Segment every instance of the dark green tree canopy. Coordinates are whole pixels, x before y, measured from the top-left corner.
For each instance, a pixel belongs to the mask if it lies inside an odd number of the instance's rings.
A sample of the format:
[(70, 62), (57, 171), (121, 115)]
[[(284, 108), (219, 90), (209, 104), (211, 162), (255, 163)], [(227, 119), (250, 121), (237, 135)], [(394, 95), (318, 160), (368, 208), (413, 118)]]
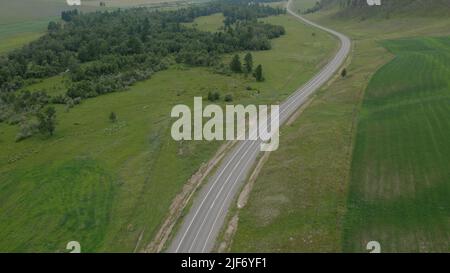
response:
[(245, 55), (244, 62), (245, 60), (244, 67), (246, 73), (251, 73), (253, 70), (253, 58), (251, 53), (248, 53)]
[(242, 72), (242, 66), (239, 55), (237, 53), (233, 58), (230, 63), (230, 69), (234, 72), (238, 73)]
[(255, 70), (254, 74), (256, 81), (264, 81), (263, 73), (262, 69), (262, 65), (258, 65)]

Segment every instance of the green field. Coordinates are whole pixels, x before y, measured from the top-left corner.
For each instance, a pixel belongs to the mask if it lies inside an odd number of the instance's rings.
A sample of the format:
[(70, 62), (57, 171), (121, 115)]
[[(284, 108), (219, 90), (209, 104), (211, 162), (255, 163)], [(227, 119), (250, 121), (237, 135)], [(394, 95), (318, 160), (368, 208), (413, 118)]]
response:
[[(79, 240), (85, 251), (132, 251), (140, 234), (145, 231), (144, 238), (148, 240), (164, 215), (174, 195), (203, 161), (210, 157), (217, 147), (218, 143), (177, 143), (170, 140), (170, 108), (177, 103), (189, 103), (195, 95), (203, 95), (208, 92), (201, 83), (213, 79), (215, 83), (210, 87), (222, 90), (234, 89), (224, 77), (208, 73), (200, 68), (186, 71), (172, 70), (161, 72), (151, 80), (137, 84), (130, 91), (116, 93), (89, 100), (67, 112), (62, 107), (58, 107), (58, 128), (55, 136), (48, 139), (37, 137), (18, 143), (13, 142), (18, 127), (0, 125), (1, 164), (0, 168), (1, 194), (0, 228), (2, 232), (0, 239), (2, 251), (53, 251), (62, 250), (68, 240)], [(107, 119), (111, 110), (118, 114), (118, 122), (114, 124)], [(174, 85), (173, 78), (178, 79)]]
[[(39, 19), (44, 19), (50, 17), (60, 16), (61, 11), (76, 8), (84, 12), (88, 12), (98, 10), (103, 10), (106, 8), (121, 8), (137, 6), (147, 6), (156, 5), (160, 6), (166, 4), (177, 2), (183, 3), (187, 1), (169, 0), (81, 0), (81, 6), (69, 6), (66, 2), (66, 0), (16, 0), (12, 1), (8, 0), (0, 0), (0, 24), (4, 23), (29, 21)], [(106, 3), (106, 7), (100, 7), (100, 2)], [(202, 0), (195, 0), (189, 2), (202, 2)]]
[[(266, 82), (258, 83), (251, 78), (238, 75), (232, 77), (215, 74), (204, 68), (173, 67), (166, 71), (158, 72), (149, 80), (137, 84), (126, 91), (114, 93), (87, 100), (67, 111), (62, 105), (57, 107), (57, 126), (55, 135), (50, 138), (36, 136), (18, 143), (13, 142), (18, 131), (17, 126), (0, 125), (0, 216), (0, 251), (63, 251), (67, 242), (73, 240), (81, 241), (82, 251), (130, 251), (142, 249), (151, 239), (167, 212), (173, 198), (192, 174), (214, 154), (220, 143), (192, 142), (177, 143), (170, 138), (171, 121), (169, 117), (172, 106), (179, 103), (193, 104), (193, 96), (206, 96), (209, 91), (218, 90), (222, 95), (233, 94), (234, 103), (271, 102), (284, 98), (313, 75), (331, 54), (336, 45), (335, 40), (324, 34), (311, 35), (312, 29), (301, 24), (290, 16), (278, 16), (263, 19), (269, 22), (285, 26), (287, 34), (272, 41), (272, 50), (253, 53), (254, 63), (263, 65)], [(51, 82), (59, 84), (61, 79), (54, 78), (32, 86), (53, 90)], [(112, 123), (107, 119), (111, 111), (117, 112), (118, 123)], [(209, 19), (217, 22), (217, 15)]]
[(303, 12), (307, 9), (314, 7), (314, 6), (317, 2), (317, 0), (303, 0), (299, 1), (293, 1), (293, 5), (295, 6), (296, 11), (301, 14)]
[(46, 32), (49, 21), (56, 18), (50, 17), (48, 18), (31, 20), (27, 21), (19, 22), (7, 22), (0, 18), (0, 55), (12, 50), (20, 47), (38, 38)]
[[(450, 36), (450, 19), (443, 17), (418, 17), (414, 16), (385, 19), (376, 18), (364, 20), (337, 16), (337, 9), (328, 9), (317, 13), (308, 15), (310, 19), (348, 34), (353, 39), (353, 50), (347, 65), (348, 76), (344, 79), (339, 77), (316, 93), (312, 101), (296, 121), (282, 129), (279, 150), (272, 152), (257, 179), (246, 206), (238, 212), (239, 216), (238, 228), (231, 245), (231, 252), (318, 252), (367, 251), (364, 240), (382, 240), (382, 251), (401, 251), (416, 250), (417, 243), (406, 247), (402, 244), (385, 246), (384, 238), (363, 238), (363, 231), (356, 229), (357, 224), (371, 219), (362, 218), (351, 207), (347, 215), (348, 205), (353, 204), (349, 201), (350, 175), (357, 123), (365, 91), (369, 81), (378, 69), (392, 60), (395, 56), (385, 48), (385, 40), (431, 35), (436, 36)], [(448, 205), (444, 205), (444, 194), (438, 194), (435, 199), (430, 199), (426, 206), (415, 211), (417, 206), (405, 203), (401, 206), (411, 205), (410, 210), (405, 210), (416, 220), (425, 212), (431, 216), (443, 216), (447, 212), (446, 224), (448, 227)], [(435, 236), (422, 251), (443, 250), (444, 243), (449, 241), (447, 231), (437, 231), (443, 225), (437, 225), (436, 229), (431, 229), (427, 236)], [(397, 232), (411, 234), (408, 229), (392, 229), (392, 233), (385, 227), (379, 231), (393, 236), (388, 244), (395, 244)], [(383, 219), (382, 207), (378, 213), (377, 221), (389, 223), (389, 218)], [(421, 142), (420, 148), (432, 153), (434, 148)], [(440, 127), (435, 133), (443, 140), (445, 135)], [(357, 181), (352, 181), (352, 189), (359, 189)], [(447, 122), (441, 109), (441, 123)], [(296, 4), (304, 5), (306, 0), (297, 0)], [(431, 44), (439, 45), (433, 39), (427, 39)], [(436, 69), (442, 69), (443, 64), (436, 63)], [(440, 204), (438, 208), (429, 208), (434, 204)], [(436, 221), (441, 221), (444, 217), (437, 217)], [(426, 191), (421, 195), (430, 197)], [(441, 70), (441, 81), (445, 73)], [(426, 203), (418, 200), (418, 205)], [(448, 62), (446, 73), (448, 79)], [(353, 222), (356, 226), (351, 230)], [(408, 245), (412, 241), (405, 240)], [(433, 81), (427, 84), (433, 86)], [(361, 212), (372, 213), (366, 210)]]
[(380, 242), (384, 251), (432, 252), (436, 251), (445, 252), (450, 251), (450, 165), (450, 122), (448, 118), (450, 114), (450, 38), (417, 38), (387, 41), (382, 44), (397, 56), (393, 61), (383, 67), (374, 75), (366, 91), (359, 120), (353, 159), (347, 215), (345, 220), (344, 251), (360, 251), (363, 245), (369, 241), (376, 240)]
[(213, 32), (220, 31), (220, 28), (223, 27), (223, 21), (225, 18), (222, 13), (218, 13), (208, 16), (202, 16), (196, 19), (194, 22), (190, 23), (186, 23), (183, 25), (196, 28), (200, 30)]
[(382, 20), (397, 18), (425, 17), (432, 18), (437, 16), (442, 18), (450, 16), (450, 2), (446, 0), (382, 0), (380, 6), (370, 6), (367, 4), (367, 0), (354, 0), (350, 1), (344, 0), (328, 0), (324, 8), (325, 9), (338, 9), (334, 16), (343, 19), (354, 19), (362, 21), (375, 18)]

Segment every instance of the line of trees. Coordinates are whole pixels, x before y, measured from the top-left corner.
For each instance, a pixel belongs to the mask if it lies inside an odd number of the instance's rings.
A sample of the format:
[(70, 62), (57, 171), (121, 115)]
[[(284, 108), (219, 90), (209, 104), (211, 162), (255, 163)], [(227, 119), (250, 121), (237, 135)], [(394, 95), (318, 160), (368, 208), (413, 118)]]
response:
[(234, 55), (230, 63), (230, 70), (235, 73), (245, 73), (246, 77), (250, 74), (251, 74), (255, 77), (256, 81), (264, 81), (263, 70), (262, 71), (262, 66), (260, 63), (254, 70), (253, 67), (253, 58), (251, 53), (247, 53), (244, 58), (244, 64), (242, 64), (240, 58), (238, 54)]

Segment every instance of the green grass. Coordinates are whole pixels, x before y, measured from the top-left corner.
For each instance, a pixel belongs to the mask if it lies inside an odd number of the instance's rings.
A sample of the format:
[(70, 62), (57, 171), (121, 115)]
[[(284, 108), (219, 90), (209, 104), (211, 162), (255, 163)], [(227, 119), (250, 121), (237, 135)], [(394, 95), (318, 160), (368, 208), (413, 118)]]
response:
[(188, 26), (196, 28), (203, 31), (215, 32), (220, 31), (220, 28), (223, 27), (223, 22), (225, 17), (224, 17), (222, 13), (217, 13), (212, 15), (206, 16), (202, 16), (198, 18), (196, 18), (194, 22), (190, 23), (184, 23), (185, 26)]
[[(16, 0), (12, 1), (8, 0), (0, 0), (0, 24), (17, 22), (30, 21), (40, 19), (45, 19), (51, 17), (59, 17), (61, 12), (62, 11), (76, 8), (83, 12), (89, 12), (99, 10), (103, 10), (111, 8), (124, 8), (136, 6), (164, 6), (163, 3), (165, 4), (178, 2), (183, 3), (187, 1), (165, 0), (81, 0), (82, 6), (74, 7), (67, 5), (66, 0)], [(100, 2), (105, 2), (107, 7), (100, 7)], [(193, 2), (201, 2), (200, 0)]]
[(29, 33), (22, 33), (17, 35), (13, 35), (5, 38), (3, 39), (1, 44), (0, 45), (0, 55), (1, 55), (8, 52), (20, 47), (30, 42), (39, 38), (42, 34), (41, 32), (33, 32)]
[(47, 29), (48, 23), (51, 19), (52, 20), (56, 18), (50, 18), (29, 20), (18, 22), (7, 22), (3, 17), (0, 21), (0, 55), (12, 50), (20, 47), (38, 38), (44, 34)]
[(42, 0), (38, 1), (32, 0), (17, 0), (13, 1), (5, 0), (0, 0), (0, 7), (2, 7), (0, 10), (0, 24), (11, 23), (19, 23), (32, 21), (41, 19), (45, 19), (51, 17), (59, 16), (61, 11), (72, 8), (67, 5), (65, 0), (64, 1), (56, 0)]
[(344, 249), (348, 251), (360, 251), (365, 242), (378, 239), (385, 251), (418, 252), (448, 251), (450, 235), (450, 208), (448, 200), (450, 193), (450, 141), (450, 123), (447, 117), (450, 115), (450, 38), (418, 38), (414, 39), (386, 41), (382, 44), (397, 56), (394, 60), (379, 70), (371, 80), (366, 92), (359, 121), (352, 167), (350, 190), (344, 237)]
[(33, 84), (31, 84), (21, 89), (22, 90), (27, 90), (31, 92), (42, 91), (44, 91), (50, 96), (64, 95), (67, 91), (68, 85), (69, 80), (66, 75), (56, 75), (58, 76), (49, 77), (51, 78), (42, 79)]
[[(170, 139), (170, 108), (177, 103), (191, 103), (193, 95), (202, 95), (207, 92), (201, 84), (211, 78), (215, 83), (210, 87), (225, 90), (231, 88), (224, 77), (210, 74), (200, 69), (184, 71), (174, 70), (161, 72), (151, 80), (137, 84), (129, 91), (116, 93), (86, 101), (69, 112), (65, 112), (62, 106), (58, 108), (58, 127), (55, 136), (49, 139), (37, 137), (18, 143), (12, 142), (17, 127), (1, 125), (2, 164), (0, 171), (2, 184), (10, 187), (10, 191), (2, 191), (2, 196), (1, 229), (11, 231), (0, 235), (2, 251), (53, 251), (62, 249), (67, 240), (79, 240), (86, 251), (103, 250), (133, 251), (139, 234), (145, 230), (145, 240), (149, 238), (165, 214), (172, 198), (198, 166), (214, 152), (219, 143), (176, 143)], [(103, 231), (97, 240), (91, 240), (93, 229), (84, 229), (82, 224), (71, 218), (69, 226), (62, 227), (55, 224), (63, 221), (72, 210), (77, 210), (81, 202), (86, 202), (95, 197), (113, 204), (106, 210), (99, 213), (98, 227)], [(86, 164), (76, 168), (80, 159), (88, 159), (91, 163), (99, 166), (107, 175), (103, 184), (109, 185), (111, 192), (85, 187), (79, 195), (88, 197), (74, 200), (64, 208), (60, 208), (59, 203), (54, 201), (63, 198), (65, 193), (58, 190), (61, 183), (68, 183), (66, 192), (77, 191), (77, 184), (71, 177), (76, 177), (80, 171), (84, 172), (83, 179), (100, 183), (98, 169)], [(45, 177), (47, 188), (41, 189), (41, 194), (46, 197), (41, 203), (35, 195), (35, 188), (39, 188)], [(107, 117), (112, 110), (118, 114), (118, 122), (112, 125)], [(62, 179), (58, 169), (66, 169), (67, 174)], [(7, 214), (8, 208), (16, 208)], [(30, 169), (41, 170), (33, 173)], [(34, 227), (30, 233), (29, 226)], [(178, 81), (173, 83), (174, 76)], [(52, 212), (43, 217), (46, 212)], [(58, 230), (58, 235), (53, 230)], [(9, 235), (14, 231), (14, 236)]]
[[(346, 65), (348, 75), (345, 79), (339, 78), (323, 88), (314, 96), (311, 103), (297, 120), (289, 126), (282, 127), (279, 150), (272, 152), (257, 180), (251, 193), (246, 207), (240, 210), (238, 228), (231, 247), (232, 252), (319, 252), (366, 251), (366, 245), (361, 242), (359, 233), (355, 233), (356, 243), (351, 237), (351, 231), (344, 236), (344, 229), (349, 230), (349, 223), (346, 217), (353, 146), (355, 138), (356, 124), (365, 90), (370, 80), (378, 69), (393, 59), (394, 55), (386, 49), (380, 41), (428, 35), (450, 35), (450, 20), (444, 17), (428, 18), (419, 17), (397, 18), (393, 17), (389, 20), (369, 19), (364, 21), (336, 16), (337, 10), (327, 10), (307, 16), (311, 19), (347, 34), (353, 39), (353, 49), (350, 64)], [(445, 212), (433, 212), (429, 205), (440, 203), (443, 194), (421, 210), (415, 211), (416, 207), (412, 205), (409, 214), (420, 213), (430, 211), (430, 216)], [(443, 244), (436, 241), (448, 242), (448, 234), (437, 232), (432, 242), (437, 242), (431, 249), (442, 249)], [(382, 241), (382, 251), (390, 249)], [(396, 251), (408, 250), (399, 247)], [(376, 241), (381, 238), (369, 238)], [(405, 229), (396, 232), (409, 231)], [(391, 242), (397, 240), (392, 237)], [(434, 236), (430, 231), (429, 236)], [(299, 0), (295, 2), (306, 2)]]
[[(60, 243), (74, 238), (82, 242), (90, 242), (82, 247), (84, 251), (90, 251), (101, 243), (110, 218), (109, 214), (112, 204), (113, 188), (113, 179), (103, 167), (98, 165), (96, 161), (87, 157), (74, 159), (55, 166), (49, 164), (34, 166), (25, 170), (17, 169), (2, 178), (1, 189), (3, 196), (1, 214), (2, 221), (14, 218), (21, 218), (7, 225), (2, 225), (2, 237), (8, 239), (3, 239), (2, 249), (13, 252), (20, 251), (29, 251), (62, 250), (64, 246)], [(17, 216), (26, 213), (27, 218), (22, 218)], [(35, 231), (43, 229), (47, 231), (39, 233)], [(47, 238), (51, 233), (51, 239)], [(16, 245), (18, 238), (20, 243)]]
[(302, 0), (300, 1), (294, 1), (293, 4), (295, 8), (294, 10), (295, 10), (299, 13), (301, 13), (305, 11), (307, 9), (314, 7), (317, 2), (317, 0)]
[(450, 3), (446, 0), (382, 0), (380, 6), (371, 6), (367, 5), (366, 0), (357, 0), (351, 2), (359, 2), (359, 5), (349, 6), (349, 1), (343, 0), (335, 0), (329, 3), (330, 6), (324, 8), (335, 8), (339, 7), (339, 11), (334, 15), (341, 18), (356, 18), (359, 20), (365, 20), (369, 18), (387, 19), (403, 17), (409, 18), (414, 17), (430, 17), (440, 16), (438, 17), (450, 16)]
[[(267, 81), (260, 83), (240, 75), (229, 77), (211, 73), (208, 69), (175, 67), (155, 74), (151, 79), (136, 84), (127, 91), (114, 93), (87, 100), (67, 112), (63, 106), (57, 106), (58, 125), (54, 136), (50, 138), (36, 136), (18, 143), (13, 142), (18, 131), (17, 126), (0, 125), (0, 205), (0, 235), (0, 251), (64, 251), (67, 241), (79, 240), (83, 251), (132, 251), (144, 247), (150, 240), (166, 215), (173, 198), (192, 174), (214, 154), (220, 143), (214, 142), (174, 142), (170, 136), (170, 111), (173, 105), (180, 103), (192, 105), (194, 96), (206, 96), (209, 91), (218, 90), (222, 94), (233, 94), (234, 103), (271, 102), (284, 98), (316, 71), (320, 63), (330, 56), (337, 43), (328, 36), (319, 32), (314, 38), (311, 34), (312, 30), (286, 15), (263, 19), (270, 22), (285, 25), (287, 35), (273, 41), (273, 50), (254, 53), (254, 63), (262, 63)], [(52, 83), (57, 84), (62, 80), (57, 77), (36, 84), (42, 88), (52, 90)], [(118, 122), (114, 124), (107, 119), (112, 110), (118, 115)], [(247, 91), (246, 86), (252, 86), (255, 90)], [(136, 245), (142, 233), (141, 245)]]

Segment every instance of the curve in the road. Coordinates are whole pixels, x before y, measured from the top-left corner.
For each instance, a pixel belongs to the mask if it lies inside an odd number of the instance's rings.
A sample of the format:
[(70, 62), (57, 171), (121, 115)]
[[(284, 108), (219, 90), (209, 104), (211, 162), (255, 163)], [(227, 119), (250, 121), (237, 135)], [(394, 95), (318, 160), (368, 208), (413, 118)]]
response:
[[(185, 217), (182, 225), (169, 247), (168, 252), (207, 252), (212, 250), (216, 238), (222, 226), (231, 203), (255, 162), (260, 150), (261, 140), (246, 140), (239, 143), (227, 156), (222, 162), (217, 172), (202, 188), (189, 212)], [(351, 45), (350, 39), (346, 36), (333, 30), (317, 24), (295, 13), (291, 8), (292, 0), (289, 0), (287, 7), (287, 12), (307, 24), (325, 31), (334, 35), (340, 40), (341, 46), (334, 58), (312, 79), (307, 83), (296, 91), (280, 105), (280, 115), (279, 113), (280, 124), (282, 124), (306, 101), (310, 94), (318, 89), (333, 76), (344, 62), (350, 51)], [(250, 132), (250, 134), (256, 134), (256, 132)]]

